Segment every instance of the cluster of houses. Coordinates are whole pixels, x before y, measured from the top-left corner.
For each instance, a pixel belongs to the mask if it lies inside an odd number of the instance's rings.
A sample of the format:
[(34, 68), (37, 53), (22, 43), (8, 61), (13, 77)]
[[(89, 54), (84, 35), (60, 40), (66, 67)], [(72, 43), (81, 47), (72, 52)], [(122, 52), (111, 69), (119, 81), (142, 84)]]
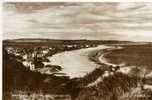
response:
[(30, 69), (31, 70), (35, 70), (35, 67), (34, 60), (40, 58), (44, 58), (46, 54), (50, 52), (51, 49), (52, 51), (52, 48), (46, 48), (48, 47), (42, 48), (17, 48), (10, 47), (6, 48), (6, 49), (8, 53), (8, 54), (12, 54), (16, 56), (16, 57), (20, 57), (23, 59), (16, 59), (19, 61), (26, 67)]

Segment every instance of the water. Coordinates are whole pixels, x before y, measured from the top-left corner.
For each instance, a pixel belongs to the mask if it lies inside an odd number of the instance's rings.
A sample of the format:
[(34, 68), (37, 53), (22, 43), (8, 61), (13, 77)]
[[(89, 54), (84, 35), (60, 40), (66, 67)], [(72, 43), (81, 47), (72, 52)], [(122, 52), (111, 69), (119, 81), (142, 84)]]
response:
[(72, 77), (70, 78), (77, 77), (82, 77), (88, 73), (92, 71), (96, 68), (100, 66), (101, 65), (99, 65), (92, 61), (90, 61), (88, 56), (92, 51), (96, 51), (97, 50), (109, 48), (110, 47), (103, 45), (99, 45), (101, 46), (95, 47), (82, 49), (70, 51), (67, 51), (53, 55), (53, 56), (47, 58), (50, 60), (50, 64), (55, 65), (57, 65), (62, 66), (63, 70), (59, 72), (65, 73), (66, 75)]

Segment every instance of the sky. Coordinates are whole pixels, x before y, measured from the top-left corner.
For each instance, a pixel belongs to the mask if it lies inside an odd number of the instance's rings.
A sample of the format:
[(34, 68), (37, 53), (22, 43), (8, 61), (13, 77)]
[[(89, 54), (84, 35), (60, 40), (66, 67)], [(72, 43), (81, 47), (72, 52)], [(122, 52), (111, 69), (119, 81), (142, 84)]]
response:
[(100, 3), (3, 3), (3, 39), (12, 39), (27, 38), (62, 39), (77, 39), (100, 40), (112, 40), (135, 41), (152, 41), (152, 3)]

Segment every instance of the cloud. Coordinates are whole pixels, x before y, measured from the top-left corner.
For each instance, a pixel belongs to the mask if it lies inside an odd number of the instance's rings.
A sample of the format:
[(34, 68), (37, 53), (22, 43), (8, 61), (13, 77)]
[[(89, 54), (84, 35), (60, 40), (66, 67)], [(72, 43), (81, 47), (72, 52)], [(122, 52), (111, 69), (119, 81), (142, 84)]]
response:
[(58, 3), (47, 3), (49, 4), (43, 3), (24, 3), (20, 4), (21, 3), (12, 4), (8, 3), (4, 4), (4, 9), (3, 13), (4, 17), (4, 39), (13, 38), (40, 38), (67, 39), (83, 39), (114, 40), (118, 40), (141, 41), (152, 41), (152, 37), (151, 33), (152, 29), (152, 3)]

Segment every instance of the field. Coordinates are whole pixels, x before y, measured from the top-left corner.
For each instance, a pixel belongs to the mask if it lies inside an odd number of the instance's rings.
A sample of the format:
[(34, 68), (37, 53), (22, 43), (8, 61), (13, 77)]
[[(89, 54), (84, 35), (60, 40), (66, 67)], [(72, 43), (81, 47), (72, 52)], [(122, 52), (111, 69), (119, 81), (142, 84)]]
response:
[(123, 48), (118, 50), (114, 50), (108, 51), (109, 53), (104, 56), (108, 61), (108, 62), (116, 64), (124, 64), (124, 66), (135, 66), (143, 68), (146, 68), (148, 70), (152, 70), (152, 45), (150, 44), (146, 44), (144, 45), (126, 45), (122, 46)]

